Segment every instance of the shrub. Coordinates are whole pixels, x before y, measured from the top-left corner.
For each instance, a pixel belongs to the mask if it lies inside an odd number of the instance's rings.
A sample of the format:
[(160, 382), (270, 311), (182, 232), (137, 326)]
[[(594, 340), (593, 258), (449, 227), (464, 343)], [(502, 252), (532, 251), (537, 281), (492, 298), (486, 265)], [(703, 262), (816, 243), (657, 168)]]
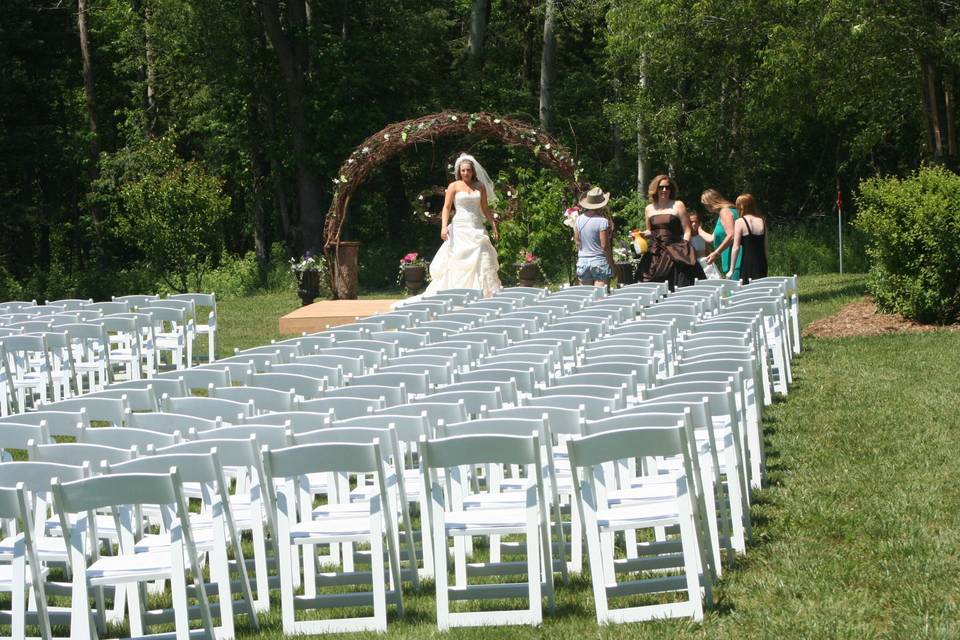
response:
[(217, 293), (218, 298), (242, 297), (261, 291), (296, 290), (296, 279), (290, 270), (282, 243), (275, 243), (271, 248), (271, 255), (268, 264), (262, 268), (257, 262), (255, 253), (251, 251), (242, 256), (233, 256), (225, 253), (221, 256), (219, 265), (203, 275), (201, 291)]
[(200, 162), (179, 158), (174, 139), (174, 134), (125, 148), (113, 154), (104, 154), (100, 160), (101, 178), (94, 183), (87, 203), (111, 212), (117, 235), (140, 251), (143, 261), (169, 287), (181, 292), (200, 288), (203, 274), (212, 265), (210, 257), (218, 254), (222, 243), (222, 222), (230, 211), (230, 198), (223, 193), (221, 179), (209, 173)]
[(860, 209), (857, 225), (867, 236), (870, 262), (870, 276), (869, 288), (881, 310), (898, 313), (923, 322), (952, 323), (960, 317), (960, 176), (941, 167), (925, 166), (907, 178), (871, 178), (861, 183), (857, 199)]
[[(573, 203), (566, 183), (544, 170), (533, 170), (518, 167), (508, 181), (516, 183), (521, 205), (513, 218), (499, 225), (500, 240), (496, 245), (500, 267), (500, 277), (506, 284), (515, 282), (517, 257), (522, 250), (531, 252), (542, 261), (542, 271), (548, 282), (567, 282), (572, 277), (576, 256), (570, 228), (563, 224), (563, 211)], [(500, 198), (506, 198), (505, 194), (500, 194)]]

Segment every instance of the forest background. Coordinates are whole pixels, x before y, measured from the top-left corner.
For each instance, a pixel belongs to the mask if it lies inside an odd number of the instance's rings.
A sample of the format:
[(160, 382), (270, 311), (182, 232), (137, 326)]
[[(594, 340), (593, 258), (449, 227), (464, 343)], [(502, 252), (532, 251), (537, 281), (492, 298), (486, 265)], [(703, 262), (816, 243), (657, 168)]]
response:
[[(448, 109), (489, 112), (537, 123), (577, 154), (585, 179), (614, 192), (613, 210), (621, 228), (639, 225), (646, 183), (657, 173), (673, 173), (689, 206), (699, 207), (701, 189), (714, 186), (729, 197), (751, 191), (774, 220), (777, 268), (808, 273), (836, 269), (836, 193), (842, 193), (847, 216), (855, 215), (855, 192), (869, 177), (906, 174), (927, 160), (957, 170), (955, 89), (960, 69), (960, 4), (951, 0), (444, 0), (285, 0), (6, 0), (0, 20), (0, 297), (49, 299), (199, 287), (225, 294), (292, 285), (287, 259), (318, 248), (340, 164), (363, 139), (390, 123)], [(539, 166), (528, 150), (467, 137), (418, 146), (380, 167), (353, 197), (344, 238), (361, 241), (361, 286), (369, 290), (392, 285), (400, 257), (412, 250), (430, 256), (439, 244), (438, 227), (425, 223), (423, 213), (440, 208), (432, 189), (450, 181), (449, 163), (460, 150), (476, 154), (517, 204), (498, 247), (507, 281), (519, 250), (533, 250), (553, 280), (567, 278), (574, 257), (561, 213), (573, 200), (562, 179)], [(848, 269), (866, 270), (855, 232), (846, 257)]]

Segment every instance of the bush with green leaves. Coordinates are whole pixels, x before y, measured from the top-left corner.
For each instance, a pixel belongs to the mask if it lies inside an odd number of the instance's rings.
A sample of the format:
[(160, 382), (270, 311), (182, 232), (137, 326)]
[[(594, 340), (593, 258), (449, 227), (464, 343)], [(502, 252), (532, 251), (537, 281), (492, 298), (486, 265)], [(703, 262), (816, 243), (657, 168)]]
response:
[[(500, 240), (496, 244), (500, 266), (500, 276), (504, 283), (516, 283), (516, 270), (517, 256), (523, 251), (530, 251), (541, 261), (544, 277), (551, 283), (569, 282), (577, 259), (570, 228), (563, 224), (563, 212), (573, 204), (567, 184), (546, 170), (519, 168), (506, 181), (515, 183), (520, 204), (514, 217), (499, 225)], [(507, 196), (499, 194), (504, 201)]]
[(178, 155), (173, 134), (153, 140), (149, 140), (102, 157), (100, 162), (101, 178), (93, 185), (88, 204), (109, 212), (115, 233), (139, 251), (139, 258), (164, 284), (177, 291), (200, 290), (203, 275), (213, 264), (212, 258), (220, 254), (224, 230), (222, 224), (230, 210), (230, 198), (224, 194), (222, 180), (208, 172), (201, 162), (194, 160), (185, 160)]
[(861, 183), (857, 199), (860, 209), (857, 225), (867, 236), (870, 262), (870, 290), (881, 310), (898, 313), (921, 322), (952, 323), (960, 319), (960, 176), (940, 166), (925, 166), (903, 180), (893, 177), (868, 179)]

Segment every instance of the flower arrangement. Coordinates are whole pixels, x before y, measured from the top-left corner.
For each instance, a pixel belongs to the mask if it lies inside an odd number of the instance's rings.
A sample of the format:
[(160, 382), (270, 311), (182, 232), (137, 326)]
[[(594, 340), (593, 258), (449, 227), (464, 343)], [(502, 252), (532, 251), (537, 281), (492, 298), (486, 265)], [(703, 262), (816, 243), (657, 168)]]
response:
[(426, 268), (426, 278), (429, 282), (430, 277), (429, 270), (429, 262), (425, 260), (416, 252), (410, 252), (403, 256), (400, 261), (399, 265), (397, 281), (399, 285), (404, 283), (404, 270), (409, 267), (422, 267)]
[(308, 271), (327, 272), (326, 260), (321, 256), (316, 256), (309, 250), (304, 252), (303, 256), (299, 259), (295, 258), (291, 258), (289, 262), (291, 272), (299, 278), (303, 273)]
[(516, 276), (518, 281), (521, 280), (521, 270), (529, 266), (536, 266), (541, 273), (543, 272), (541, 259), (536, 256), (533, 252), (528, 249), (522, 249), (518, 254), (515, 266), (516, 268)]

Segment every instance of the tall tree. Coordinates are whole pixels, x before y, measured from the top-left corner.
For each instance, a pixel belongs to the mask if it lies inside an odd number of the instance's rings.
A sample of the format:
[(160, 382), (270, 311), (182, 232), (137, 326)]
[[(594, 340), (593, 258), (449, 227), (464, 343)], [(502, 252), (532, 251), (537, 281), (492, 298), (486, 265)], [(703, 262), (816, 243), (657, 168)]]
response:
[(317, 251), (321, 245), (323, 224), (322, 191), (319, 176), (313, 164), (308, 123), (307, 91), (308, 67), (307, 49), (304, 40), (306, 32), (306, 12), (304, 0), (292, 0), (286, 4), (286, 12), (282, 13), (279, 0), (259, 0), (267, 35), (277, 56), (286, 92), (286, 106), (291, 131), (294, 160), (296, 165), (300, 227), (303, 247)]
[(553, 85), (556, 72), (555, 68), (556, 60), (556, 0), (545, 0), (545, 12), (541, 61), (539, 114), (540, 124), (543, 129), (548, 131), (553, 128), (554, 113)]
[(490, 0), (473, 0), (470, 20), (467, 52), (468, 66), (476, 71), (483, 67), (484, 60), (484, 50), (488, 23), (490, 15)]

